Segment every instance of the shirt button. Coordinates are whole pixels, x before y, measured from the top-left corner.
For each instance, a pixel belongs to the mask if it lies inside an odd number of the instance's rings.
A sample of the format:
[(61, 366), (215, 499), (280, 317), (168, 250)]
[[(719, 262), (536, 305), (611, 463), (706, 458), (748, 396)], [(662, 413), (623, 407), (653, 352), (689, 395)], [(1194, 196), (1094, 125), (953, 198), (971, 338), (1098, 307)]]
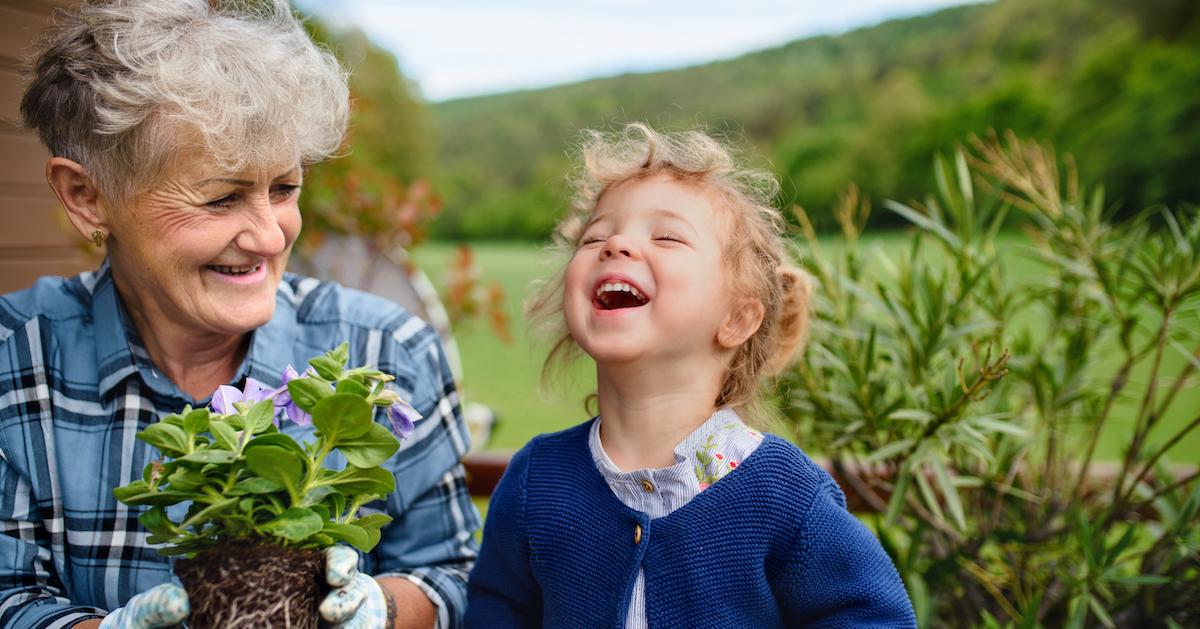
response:
[(641, 482), (642, 489), (647, 493), (650, 493), (654, 491), (654, 486), (650, 481), (646, 479), (642, 479)]
[(642, 538), (642, 527), (639, 525), (635, 525), (634, 532), (634, 544), (639, 545)]

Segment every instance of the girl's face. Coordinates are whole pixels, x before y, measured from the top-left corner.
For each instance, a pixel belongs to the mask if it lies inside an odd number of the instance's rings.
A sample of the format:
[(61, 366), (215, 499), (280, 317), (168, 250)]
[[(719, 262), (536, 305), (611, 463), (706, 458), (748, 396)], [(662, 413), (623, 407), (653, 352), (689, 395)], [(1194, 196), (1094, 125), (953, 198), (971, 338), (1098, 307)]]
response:
[(661, 175), (646, 179), (626, 181), (607, 191), (600, 199), (565, 272), (563, 306), (566, 322), (573, 339), (599, 364), (616, 364), (648, 359), (656, 363), (717, 357), (720, 350), (715, 340), (718, 329), (729, 315), (732, 298), (722, 259), (724, 221), (718, 216), (712, 195), (702, 187)]

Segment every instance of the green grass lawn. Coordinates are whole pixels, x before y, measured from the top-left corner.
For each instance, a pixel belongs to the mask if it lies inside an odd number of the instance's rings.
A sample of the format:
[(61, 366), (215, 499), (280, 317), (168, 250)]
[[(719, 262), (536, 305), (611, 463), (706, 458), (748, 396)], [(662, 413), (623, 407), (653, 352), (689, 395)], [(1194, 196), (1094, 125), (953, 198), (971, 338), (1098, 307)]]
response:
[[(592, 365), (583, 360), (546, 396), (539, 392), (540, 369), (549, 345), (534, 338), (522, 315), (522, 302), (528, 297), (530, 281), (550, 275), (554, 269), (543, 250), (529, 243), (474, 243), (472, 249), (486, 282), (497, 281), (504, 287), (515, 343), (503, 344), (481, 320), (455, 332), (464, 368), (463, 397), (489, 405), (499, 414), (500, 420), (487, 449), (515, 451), (537, 434), (566, 428), (587, 419), (582, 400), (592, 389)], [(1132, 426), (1120, 416), (1132, 414), (1136, 401), (1128, 400), (1116, 408), (1099, 443), (1099, 458), (1117, 459), (1127, 443)], [(1200, 406), (1200, 386), (1183, 391), (1154, 434), (1162, 441), (1194, 417)], [(414, 258), (439, 287), (457, 245), (449, 243), (425, 243), (414, 252)], [(1182, 463), (1200, 463), (1200, 431), (1194, 431), (1171, 451), (1173, 461)], [(877, 242), (889, 253), (900, 254), (910, 242), (901, 232), (870, 236), (867, 245)], [(1012, 277), (1026, 277), (1040, 271), (1037, 262), (1016, 255), (1005, 256)], [(1013, 234), (1002, 239), (1002, 245), (1014, 250), (1025, 241)], [(1182, 358), (1172, 355), (1167, 363), (1172, 373), (1181, 365)], [(1135, 381), (1148, 379), (1147, 368), (1131, 374)], [(1117, 367), (1098, 365), (1098, 375)], [(805, 448), (820, 450), (812, 443)]]

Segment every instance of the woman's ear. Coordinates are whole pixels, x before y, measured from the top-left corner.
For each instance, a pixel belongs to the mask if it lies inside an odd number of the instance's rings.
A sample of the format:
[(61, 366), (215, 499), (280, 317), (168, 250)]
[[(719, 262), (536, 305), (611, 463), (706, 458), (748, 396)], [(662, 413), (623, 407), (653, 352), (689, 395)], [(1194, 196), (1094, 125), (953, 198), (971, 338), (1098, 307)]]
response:
[(100, 231), (107, 235), (110, 230), (108, 223), (100, 206), (99, 190), (82, 165), (69, 159), (61, 157), (51, 157), (46, 164), (46, 175), (48, 183), (66, 210), (68, 217), (72, 224), (85, 239), (92, 240), (95, 232)]
[(726, 320), (718, 330), (716, 339), (718, 344), (725, 349), (733, 349), (745, 343), (761, 326), (765, 312), (765, 308), (759, 299), (743, 299), (734, 306)]

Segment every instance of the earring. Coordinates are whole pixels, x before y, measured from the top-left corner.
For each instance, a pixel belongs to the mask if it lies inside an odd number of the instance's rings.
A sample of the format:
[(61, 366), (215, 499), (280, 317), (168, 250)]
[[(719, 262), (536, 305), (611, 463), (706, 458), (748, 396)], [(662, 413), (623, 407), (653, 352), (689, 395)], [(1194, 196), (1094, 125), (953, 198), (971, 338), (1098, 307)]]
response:
[(107, 237), (107, 235), (104, 231), (100, 230), (96, 230), (92, 232), (91, 237), (92, 242), (97, 248), (102, 247)]

